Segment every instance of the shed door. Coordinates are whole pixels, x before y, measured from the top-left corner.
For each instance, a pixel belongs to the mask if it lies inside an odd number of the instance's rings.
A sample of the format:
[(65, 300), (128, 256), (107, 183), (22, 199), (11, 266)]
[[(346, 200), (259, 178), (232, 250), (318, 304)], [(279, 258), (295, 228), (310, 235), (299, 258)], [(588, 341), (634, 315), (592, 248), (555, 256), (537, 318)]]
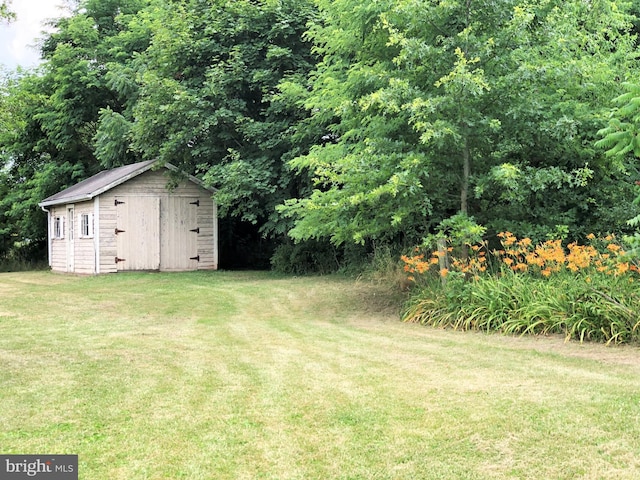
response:
[(162, 199), (161, 226), (161, 270), (196, 270), (198, 266), (198, 253), (197, 240), (199, 232), (199, 227), (197, 222), (199, 202), (196, 197), (180, 197), (171, 195)]
[(160, 217), (159, 198), (155, 197), (116, 197), (116, 234), (117, 254), (116, 261), (118, 270), (158, 270), (160, 265), (160, 234), (159, 221)]

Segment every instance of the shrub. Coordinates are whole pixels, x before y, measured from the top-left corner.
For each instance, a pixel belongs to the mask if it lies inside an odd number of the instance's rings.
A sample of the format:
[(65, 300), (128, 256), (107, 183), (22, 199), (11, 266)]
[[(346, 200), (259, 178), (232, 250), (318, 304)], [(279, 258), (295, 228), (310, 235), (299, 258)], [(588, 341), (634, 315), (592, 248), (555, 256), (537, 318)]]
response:
[(340, 262), (338, 252), (330, 243), (313, 240), (309, 240), (299, 243), (294, 243), (290, 241), (285, 241), (276, 248), (274, 253), (271, 258), (271, 265), (274, 271), (281, 273), (298, 275), (317, 274), (327, 274), (337, 271), (340, 267)]
[(47, 241), (40, 241), (26, 242), (14, 243), (11, 248), (3, 254), (0, 253), (0, 272), (11, 272), (37, 270), (47, 269)]

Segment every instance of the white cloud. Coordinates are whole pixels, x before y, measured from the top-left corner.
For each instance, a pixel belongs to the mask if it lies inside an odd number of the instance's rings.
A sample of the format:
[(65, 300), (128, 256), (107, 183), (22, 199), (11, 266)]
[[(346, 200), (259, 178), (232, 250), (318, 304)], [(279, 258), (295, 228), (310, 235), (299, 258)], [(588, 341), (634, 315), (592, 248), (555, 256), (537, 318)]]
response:
[(42, 37), (42, 31), (46, 29), (45, 23), (48, 19), (60, 17), (63, 13), (59, 5), (59, 0), (14, 0), (9, 7), (16, 13), (17, 19), (9, 24), (4, 23), (0, 24), (0, 64), (11, 70), (18, 65), (28, 68), (35, 66), (39, 63), (39, 52), (35, 46), (38, 38)]

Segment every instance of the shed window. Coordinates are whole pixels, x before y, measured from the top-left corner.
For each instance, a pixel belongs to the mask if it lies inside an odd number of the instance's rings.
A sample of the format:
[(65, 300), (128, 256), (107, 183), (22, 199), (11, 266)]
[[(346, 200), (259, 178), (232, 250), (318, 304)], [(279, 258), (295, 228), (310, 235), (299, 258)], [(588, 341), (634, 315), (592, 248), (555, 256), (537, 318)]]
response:
[(64, 237), (64, 216), (56, 216), (55, 218), (54, 216), (53, 229), (53, 234), (54, 238), (59, 239), (65, 238)]
[(93, 214), (80, 214), (80, 234), (81, 238), (93, 238)]

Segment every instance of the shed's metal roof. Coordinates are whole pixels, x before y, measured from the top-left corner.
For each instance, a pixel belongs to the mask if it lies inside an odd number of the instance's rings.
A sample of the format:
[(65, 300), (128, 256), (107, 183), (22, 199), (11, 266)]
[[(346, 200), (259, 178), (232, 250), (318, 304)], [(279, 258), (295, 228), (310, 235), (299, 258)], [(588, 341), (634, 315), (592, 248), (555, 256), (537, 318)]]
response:
[[(124, 166), (110, 170), (103, 171), (79, 183), (53, 195), (45, 199), (39, 203), (39, 207), (46, 207), (60, 204), (73, 203), (90, 200), (99, 195), (151, 169), (157, 161), (150, 160)], [(209, 190), (213, 190), (204, 186), (202, 182), (194, 177), (188, 176), (189, 180)], [(170, 164), (164, 164), (165, 167), (176, 172), (177, 168)]]

